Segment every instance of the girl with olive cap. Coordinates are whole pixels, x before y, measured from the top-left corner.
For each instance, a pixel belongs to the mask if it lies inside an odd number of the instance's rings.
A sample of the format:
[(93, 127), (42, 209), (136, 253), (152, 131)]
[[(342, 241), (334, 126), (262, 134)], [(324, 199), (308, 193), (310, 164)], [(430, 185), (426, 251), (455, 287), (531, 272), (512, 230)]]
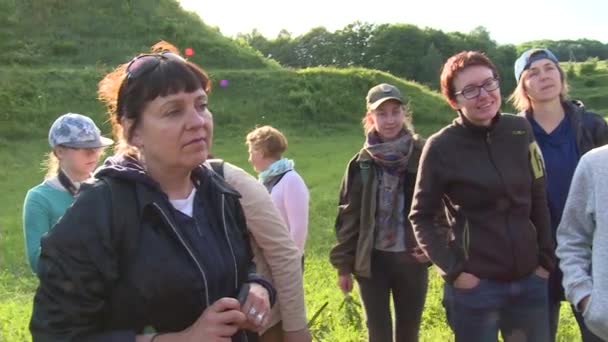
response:
[(91, 174), (97, 165), (103, 148), (113, 144), (112, 140), (101, 136), (99, 129), (90, 118), (79, 114), (70, 113), (60, 116), (52, 125), (49, 132), (49, 143), (52, 149), (48, 154), (45, 164), (46, 172), (45, 180), (40, 184), (30, 189), (26, 195), (23, 212), (23, 226), (25, 235), (26, 251), (29, 263), (33, 271), (37, 273), (37, 265), (40, 252), (40, 240), (43, 235), (50, 230), (73, 202), (81, 183), (91, 178)]
[(341, 185), (336, 226), (337, 243), (331, 251), (329, 259), (338, 272), (338, 286), (345, 293), (351, 292), (353, 285), (352, 274), (357, 280), (366, 315), (369, 341), (393, 341), (392, 320), (389, 300), (392, 294), (395, 316), (395, 341), (417, 341), (428, 284), (428, 259), (419, 248), (408, 219), (423, 142), (415, 133), (402, 95), (394, 85), (380, 84), (370, 89), (366, 98), (367, 111), (363, 119), (364, 132), (366, 137), (363, 147), (349, 162)]
[[(599, 115), (586, 110), (582, 102), (568, 99), (568, 86), (564, 73), (559, 64), (557, 57), (548, 49), (535, 48), (525, 51), (515, 62), (515, 76), (518, 84), (510, 99), (519, 111), (519, 115), (527, 118), (531, 125), (545, 162), (546, 170), (546, 191), (551, 220), (552, 235), (555, 242), (557, 228), (561, 220), (572, 177), (580, 158), (591, 149), (608, 143), (608, 127), (604, 119)], [(555, 340), (559, 316), (560, 304), (564, 297), (564, 290), (562, 286), (562, 273), (556, 268), (549, 279), (549, 315), (551, 340)], [(584, 341), (599, 341), (586, 327), (578, 310), (573, 305), (573, 311), (577, 320)], [(566, 282), (571, 282), (566, 277)]]

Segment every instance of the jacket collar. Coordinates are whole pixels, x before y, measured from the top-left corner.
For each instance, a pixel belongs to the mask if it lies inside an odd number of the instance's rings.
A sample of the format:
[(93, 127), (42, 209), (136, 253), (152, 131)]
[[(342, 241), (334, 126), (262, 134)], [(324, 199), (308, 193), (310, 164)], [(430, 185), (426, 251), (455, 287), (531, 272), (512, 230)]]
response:
[[(585, 112), (585, 107), (583, 102), (579, 100), (569, 100), (561, 103), (564, 109), (565, 115), (569, 116), (570, 119), (576, 121), (580, 121), (583, 113)], [(527, 110), (523, 110), (516, 115), (530, 119), (533, 115), (532, 112)]]
[(489, 132), (491, 132), (498, 124), (502, 115), (499, 111), (492, 119), (490, 126), (486, 127), (487, 126), (482, 126), (476, 125), (466, 118), (465, 115), (458, 111), (458, 117), (453, 120), (453, 125), (461, 127), (471, 132), (476, 136), (485, 136)]
[[(105, 161), (103, 166), (98, 169), (95, 174), (95, 178), (109, 178), (133, 186), (136, 194), (138, 209), (141, 216), (147, 208), (155, 203), (160, 206), (164, 210), (168, 210), (169, 198), (161, 189), (159, 184), (147, 174), (139, 161), (133, 157), (123, 156), (114, 156), (109, 158)], [(193, 169), (191, 176), (195, 186), (200, 193), (204, 196), (205, 200), (214, 201), (218, 200), (217, 196), (225, 195), (234, 196), (240, 199), (240, 194), (233, 188), (225, 182), (223, 178), (212, 171), (204, 165), (199, 165)]]
[[(565, 115), (569, 120), (572, 128), (575, 134), (577, 145), (579, 148), (581, 144), (583, 124), (583, 114), (586, 110), (583, 102), (579, 100), (569, 100), (561, 103), (564, 109)], [(532, 118), (533, 114), (532, 112), (525, 110), (518, 113), (518, 116), (522, 116), (529, 120)]]

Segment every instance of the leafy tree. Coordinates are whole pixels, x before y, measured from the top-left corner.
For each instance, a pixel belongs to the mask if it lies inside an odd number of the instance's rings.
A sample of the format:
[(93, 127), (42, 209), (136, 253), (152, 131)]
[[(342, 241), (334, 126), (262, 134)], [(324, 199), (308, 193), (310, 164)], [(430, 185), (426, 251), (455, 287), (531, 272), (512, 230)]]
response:
[(323, 27), (318, 27), (311, 30), (303, 36), (299, 37), (295, 40), (296, 43), (294, 47), (297, 60), (297, 65), (295, 66), (303, 67), (336, 65), (336, 57), (340, 48), (335, 41), (335, 35), (329, 32)]
[(428, 48), (426, 53), (420, 61), (420, 65), (419, 72), (415, 76), (418, 81), (424, 83), (433, 88), (438, 89), (439, 87), (439, 81), (440, 71), (443, 64), (443, 57), (440, 52), (435, 46), (434, 43), (431, 43)]
[(368, 50), (370, 41), (375, 33), (376, 27), (372, 24), (356, 21), (335, 32), (336, 38), (336, 42), (340, 48), (340, 52), (336, 57), (338, 66), (362, 66), (367, 65), (368, 59)]
[(547, 47), (554, 51), (561, 61), (584, 61), (592, 57), (608, 60), (608, 45), (598, 41), (585, 39), (573, 40), (540, 40), (527, 42), (519, 45), (499, 45), (492, 39), (488, 30), (480, 25), (468, 33), (456, 32), (446, 33), (440, 30), (429, 28), (421, 29), (414, 25), (402, 24), (387, 24), (377, 25), (356, 21), (335, 32), (330, 32), (322, 27), (317, 27), (302, 35), (294, 37), (284, 29), (275, 39), (267, 39), (254, 30), (250, 34), (239, 36), (240, 41), (244, 41), (264, 55), (275, 59), (285, 66), (300, 67), (331, 65), (342, 67), (358, 66), (382, 70), (404, 78), (415, 80), (434, 88), (438, 87), (440, 67), (449, 56), (464, 50), (475, 50), (485, 52), (497, 66), (501, 79), (501, 89), (506, 96), (516, 86), (513, 74), (513, 63), (524, 50), (534, 47)]

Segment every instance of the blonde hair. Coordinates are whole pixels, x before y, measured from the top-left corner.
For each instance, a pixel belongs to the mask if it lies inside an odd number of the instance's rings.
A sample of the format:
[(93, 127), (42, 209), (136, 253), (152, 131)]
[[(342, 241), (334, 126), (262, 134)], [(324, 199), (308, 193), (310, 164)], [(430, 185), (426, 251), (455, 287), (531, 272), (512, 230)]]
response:
[[(527, 93), (527, 89), (525, 88), (524, 81), (530, 71), (527, 69), (524, 70), (516, 87), (514, 91), (510, 96), (508, 100), (511, 102), (518, 111), (529, 111), (532, 107), (532, 102)], [(560, 94), (560, 101), (563, 102), (567, 100), (568, 96), (568, 92), (569, 88), (565, 73), (557, 63), (554, 63), (558, 70), (560, 74), (561, 78), (562, 88)]]
[[(412, 118), (412, 114), (410, 110), (408, 105), (402, 103), (401, 107), (404, 113), (405, 118), (403, 127), (406, 131), (412, 135), (414, 135), (415, 131)], [(373, 111), (368, 109), (368, 110), (362, 119), (362, 123), (365, 137), (366, 136), (375, 129), (371, 118), (370, 116), (373, 114)]]
[[(44, 180), (47, 180), (56, 176), (57, 176), (61, 167), (61, 160), (57, 157), (56, 150), (58, 148), (66, 148), (59, 145), (49, 152), (45, 154), (45, 158), (41, 164), (42, 168), (45, 172)], [(98, 148), (95, 148), (101, 150), (99, 155), (98, 160), (104, 156), (107, 150), (106, 147), (102, 147)]]
[(51, 151), (45, 154), (45, 158), (42, 163), (42, 169), (45, 170), (45, 174), (44, 179), (46, 180), (56, 176), (58, 174), (60, 166), (60, 161), (57, 157), (54, 151), (54, 150)]
[(264, 157), (275, 158), (279, 159), (287, 149), (288, 145), (288, 142), (285, 136), (278, 130), (271, 126), (266, 125), (266, 126), (259, 127), (248, 133), (246, 137), (246, 144), (253, 149), (261, 152)]

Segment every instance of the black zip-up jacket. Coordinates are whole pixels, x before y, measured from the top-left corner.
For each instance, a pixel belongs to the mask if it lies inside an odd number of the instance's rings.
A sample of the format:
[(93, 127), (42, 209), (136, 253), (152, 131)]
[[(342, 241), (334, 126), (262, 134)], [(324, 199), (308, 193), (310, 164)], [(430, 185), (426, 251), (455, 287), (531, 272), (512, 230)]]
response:
[[(238, 200), (241, 196), (208, 168), (197, 167), (191, 175), (197, 190), (194, 212), (204, 210), (204, 222), (200, 222), (205, 239), (216, 248), (209, 248), (199, 239), (191, 239), (185, 230), (193, 227), (176, 224), (177, 213), (156, 182), (148, 177), (136, 161), (126, 158), (117, 161), (107, 160), (106, 166), (96, 174), (98, 180), (82, 190), (75, 202), (46, 237), (42, 239), (38, 273), (41, 281), (35, 296), (30, 328), (34, 341), (135, 341), (135, 335), (151, 328), (159, 332), (181, 331), (191, 325), (210, 304), (223, 297), (236, 297), (241, 286), (246, 282), (260, 282), (275, 297), (271, 285), (255, 274), (243, 214)], [(245, 333), (239, 332), (232, 341), (246, 341)], [(215, 262), (219, 257), (223, 263)]]
[[(577, 100), (570, 100), (562, 103), (565, 113), (569, 120), (570, 124), (575, 136), (576, 144), (580, 159), (584, 154), (593, 149), (608, 144), (608, 125), (603, 117), (598, 114), (587, 111), (583, 103)], [(558, 301), (565, 300), (564, 290), (562, 286), (562, 271), (557, 267), (549, 279), (549, 297), (551, 301)], [(559, 218), (553, 222), (552, 231), (553, 242), (556, 242), (555, 237), (556, 232), (562, 213), (550, 213)], [(518, 115), (531, 120), (533, 113), (526, 111), (522, 111)]]
[[(608, 125), (602, 116), (593, 112), (587, 111), (583, 103), (577, 100), (571, 100), (563, 103), (564, 110), (569, 119), (572, 128), (575, 134), (576, 143), (579, 153), (579, 157), (594, 148), (608, 144)], [(518, 115), (527, 118), (533, 114), (526, 111), (522, 111)]]
[[(504, 281), (514, 281), (532, 273), (539, 265), (552, 272), (554, 266), (554, 255), (545, 190), (543, 162), (530, 125), (524, 118), (498, 113), (489, 128), (474, 126), (461, 117), (434, 135), (428, 140), (422, 153), (412, 209), (410, 217), (419, 245), (443, 272), (445, 280), (452, 283), (461, 272), (471, 273), (480, 278)], [(436, 225), (433, 219), (442, 202), (445, 204), (449, 223), (455, 240), (446, 245), (442, 229)]]

